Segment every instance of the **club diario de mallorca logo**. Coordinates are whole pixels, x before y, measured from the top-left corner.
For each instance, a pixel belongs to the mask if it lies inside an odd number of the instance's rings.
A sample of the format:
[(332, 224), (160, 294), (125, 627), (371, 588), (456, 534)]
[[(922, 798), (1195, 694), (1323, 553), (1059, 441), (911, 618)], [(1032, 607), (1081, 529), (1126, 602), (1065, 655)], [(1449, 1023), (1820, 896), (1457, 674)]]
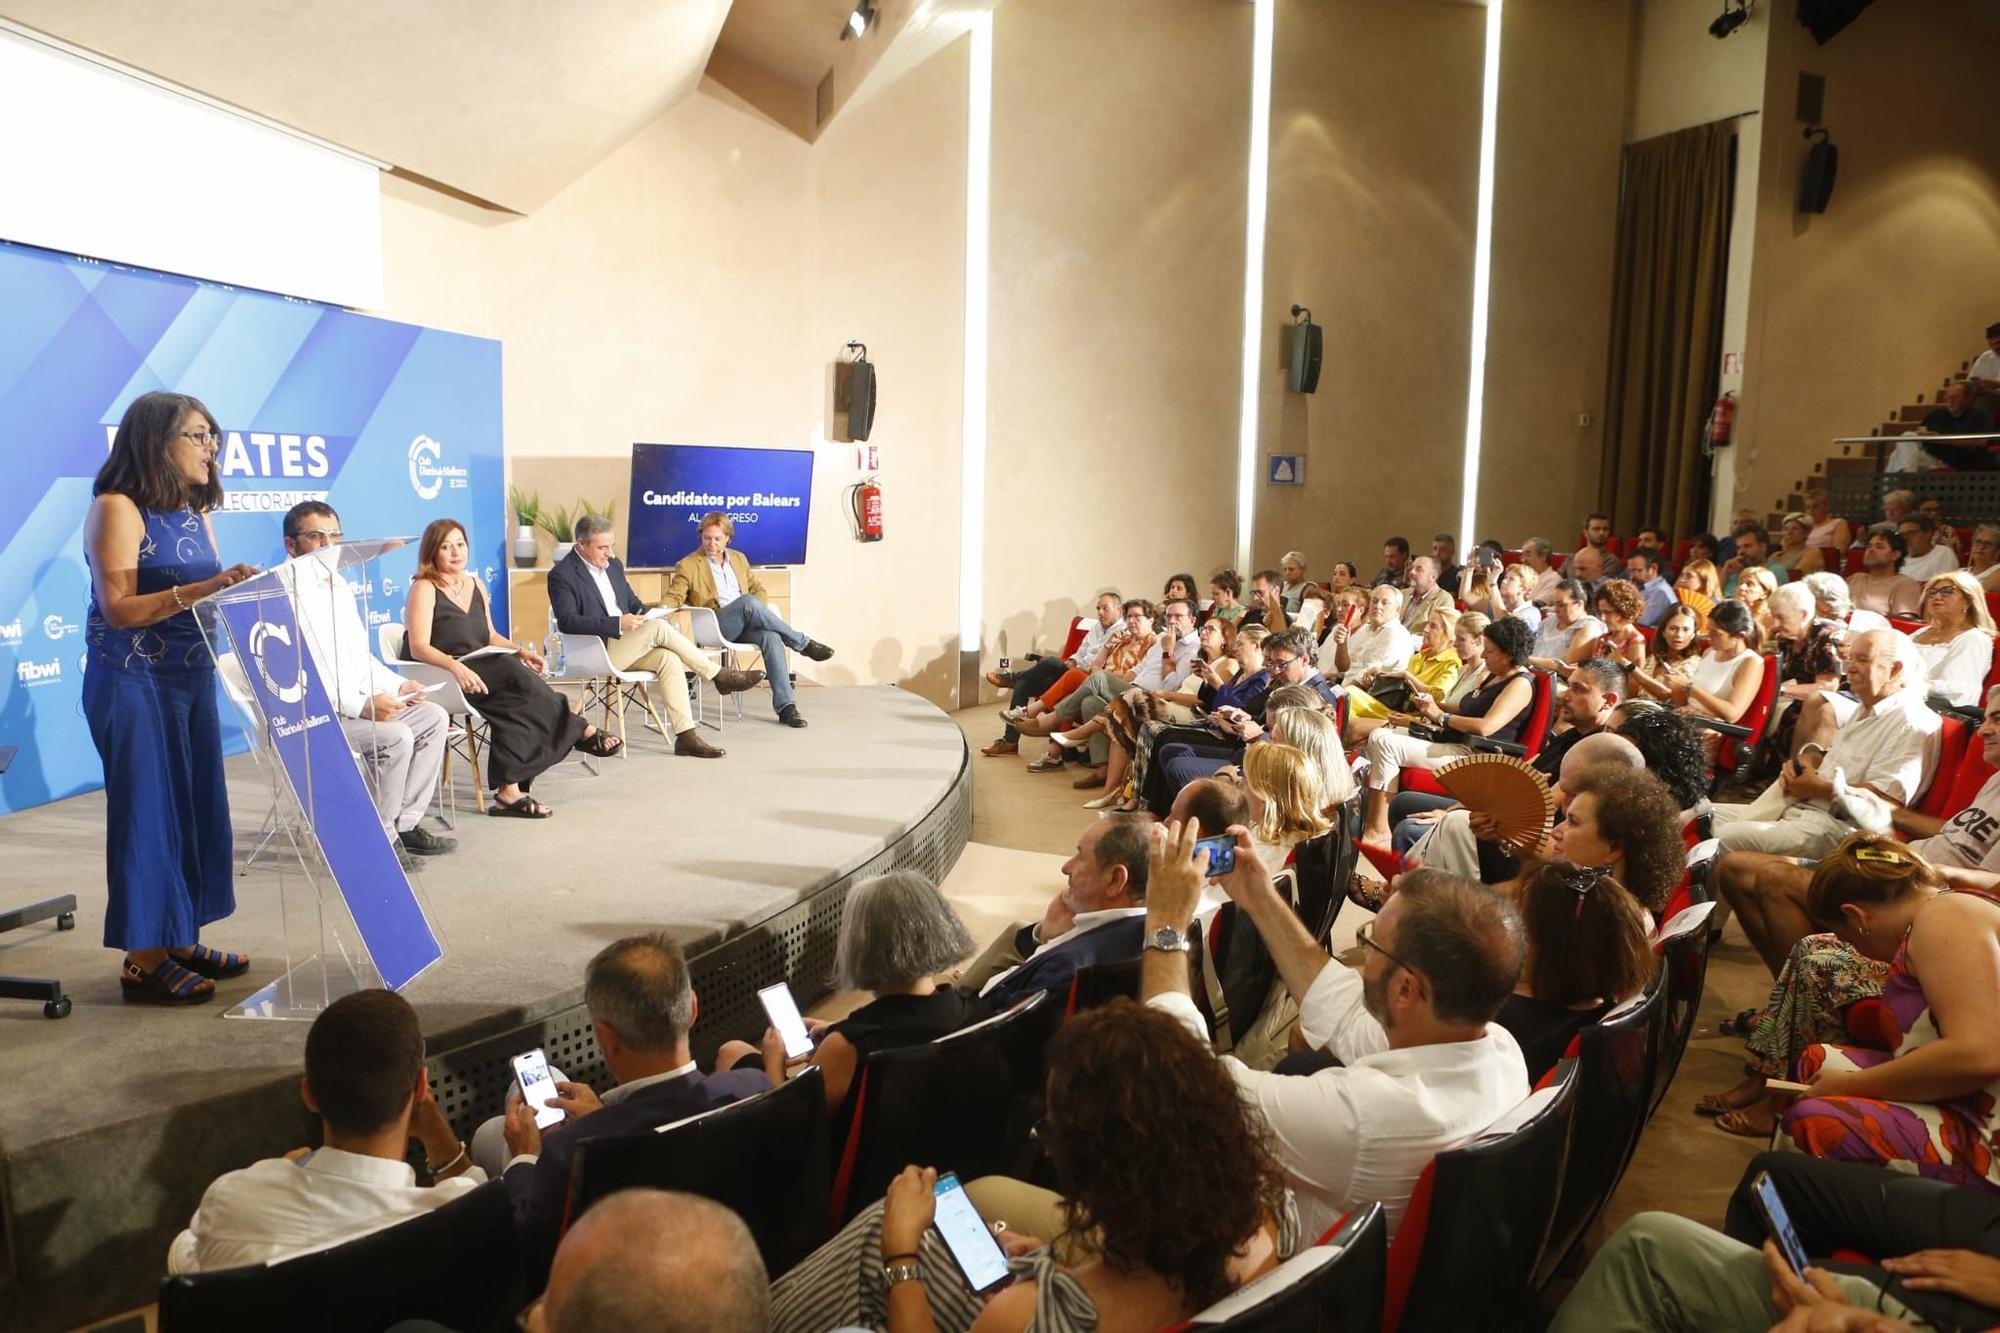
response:
[(303, 661), (295, 653), (291, 668), (294, 678), (283, 685), (272, 674), (267, 646), (272, 641), (291, 647), (291, 634), (287, 627), (260, 620), (252, 628), (249, 645), (251, 658), (266, 689), (279, 701), (288, 705), (300, 703), (305, 695), (306, 681)]
[(408, 451), (408, 470), (410, 483), (415, 494), (422, 500), (434, 500), (446, 489), (461, 490), (469, 488), (469, 473), (465, 467), (448, 465), (443, 462), (444, 445), (429, 436), (420, 434), (412, 441)]

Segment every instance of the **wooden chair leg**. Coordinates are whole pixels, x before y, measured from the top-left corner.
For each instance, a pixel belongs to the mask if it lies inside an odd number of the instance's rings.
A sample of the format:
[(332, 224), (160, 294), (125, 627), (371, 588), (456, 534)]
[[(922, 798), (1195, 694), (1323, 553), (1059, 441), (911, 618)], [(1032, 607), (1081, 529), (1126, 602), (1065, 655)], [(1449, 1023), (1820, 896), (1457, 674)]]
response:
[(483, 776), (480, 769), (478, 736), (473, 723), (468, 719), (467, 728), (467, 736), (469, 756), (468, 761), (475, 787), (475, 800), (482, 813), (488, 808), (483, 783)]

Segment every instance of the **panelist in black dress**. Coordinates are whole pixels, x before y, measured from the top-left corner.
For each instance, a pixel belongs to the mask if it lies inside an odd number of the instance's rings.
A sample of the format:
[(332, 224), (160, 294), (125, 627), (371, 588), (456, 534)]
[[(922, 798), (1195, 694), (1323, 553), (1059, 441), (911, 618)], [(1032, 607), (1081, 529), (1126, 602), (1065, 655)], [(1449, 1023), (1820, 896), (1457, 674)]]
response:
[[(563, 698), (542, 679), (543, 659), (530, 648), (518, 648), (494, 629), (483, 584), (466, 569), (469, 548), (464, 528), (452, 519), (438, 519), (425, 528), (419, 547), (417, 576), (410, 588), (405, 617), (405, 657), (450, 671), (490, 729), (487, 778), (495, 793), (488, 815), (543, 818), (554, 811), (527, 793), (534, 778), (576, 749), (602, 757), (615, 753), (622, 743), (571, 711)], [(507, 650), (464, 661), (458, 659), (487, 645)]]

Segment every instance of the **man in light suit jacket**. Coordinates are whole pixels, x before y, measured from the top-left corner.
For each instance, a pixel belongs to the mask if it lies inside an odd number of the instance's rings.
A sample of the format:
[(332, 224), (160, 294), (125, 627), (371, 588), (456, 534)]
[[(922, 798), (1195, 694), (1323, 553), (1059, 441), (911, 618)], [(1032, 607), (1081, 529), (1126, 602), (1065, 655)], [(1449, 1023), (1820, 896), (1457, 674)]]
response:
[[(513, 1201), (517, 1228), (532, 1278), (545, 1274), (561, 1228), (574, 1149), (588, 1139), (640, 1134), (770, 1089), (756, 1049), (738, 1040), (722, 1045), (713, 1075), (703, 1075), (690, 1053), (688, 1034), (698, 1010), (683, 949), (669, 934), (657, 933), (623, 938), (601, 950), (586, 968), (584, 997), (599, 1050), (617, 1085), (600, 1097), (589, 1085), (558, 1080), (554, 1104), (566, 1113), (564, 1121), (544, 1131), (537, 1129), (533, 1111), (513, 1091), (505, 1118), (482, 1125), (472, 1147), (475, 1161), (500, 1155), (493, 1126), (497, 1123), (507, 1159), (502, 1173)], [(741, 1069), (731, 1067), (745, 1058), (751, 1062)]]
[(699, 526), (701, 547), (680, 560), (671, 573), (667, 604), (706, 607), (716, 611), (722, 636), (732, 642), (752, 644), (760, 651), (779, 721), (788, 726), (803, 727), (807, 723), (796, 708), (786, 648), (799, 652), (812, 661), (828, 661), (834, 651), (790, 626), (766, 605), (767, 592), (742, 555), (728, 548), (735, 526), (727, 514), (718, 511), (704, 515)]
[(589, 513), (577, 520), (571, 555), (556, 562), (547, 578), (549, 601), (560, 633), (596, 635), (604, 639), (610, 664), (617, 670), (653, 672), (657, 697), (673, 735), (676, 755), (707, 758), (722, 757), (725, 752), (701, 739), (691, 712), (686, 671), (713, 683), (720, 695), (751, 688), (763, 678), (763, 672), (722, 668), (663, 619), (646, 619), (647, 606), (634, 593), (614, 552), (610, 519)]

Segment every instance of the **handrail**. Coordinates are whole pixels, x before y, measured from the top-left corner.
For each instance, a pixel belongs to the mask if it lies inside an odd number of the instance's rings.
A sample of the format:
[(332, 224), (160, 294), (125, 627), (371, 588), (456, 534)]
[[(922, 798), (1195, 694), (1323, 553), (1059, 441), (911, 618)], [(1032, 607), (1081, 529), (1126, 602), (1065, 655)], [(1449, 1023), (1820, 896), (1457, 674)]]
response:
[(1901, 435), (1878, 435), (1855, 437), (1834, 437), (1832, 443), (1899, 442), (1910, 438), (1943, 442), (1956, 441), (1986, 441), (2000, 438), (2000, 431), (1969, 434), (1942, 435), (1925, 433), (1915, 428)]

